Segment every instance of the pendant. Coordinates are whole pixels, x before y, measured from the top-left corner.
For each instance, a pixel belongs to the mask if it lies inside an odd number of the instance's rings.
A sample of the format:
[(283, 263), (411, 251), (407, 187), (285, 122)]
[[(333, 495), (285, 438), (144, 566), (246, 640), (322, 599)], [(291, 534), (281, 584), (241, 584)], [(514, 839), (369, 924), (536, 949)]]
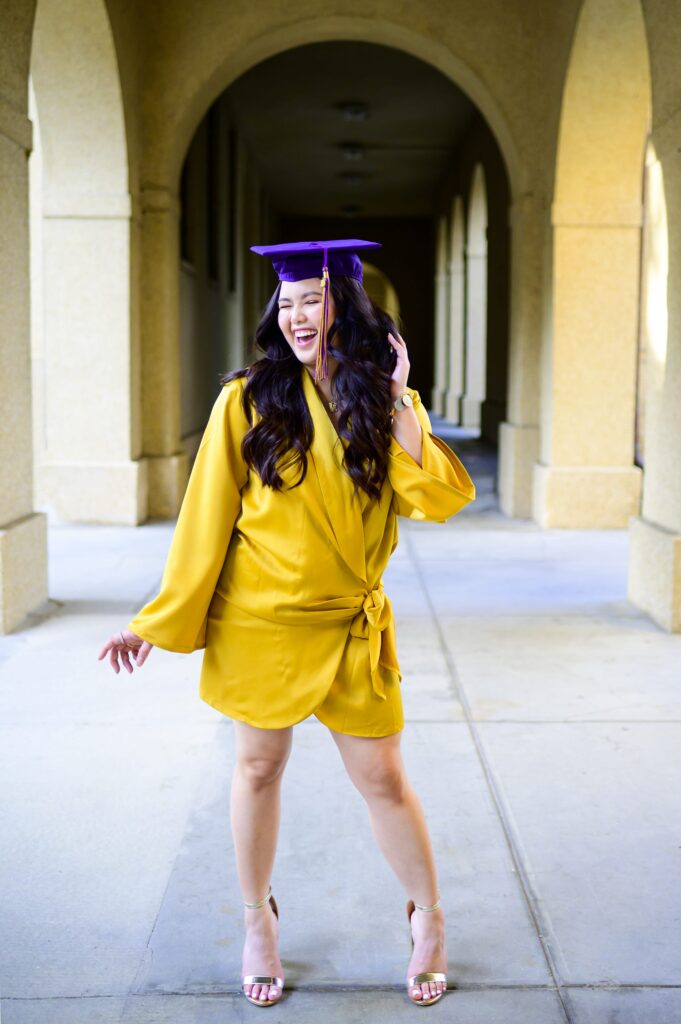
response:
[(337, 404), (333, 401), (329, 401), (329, 407), (332, 412), (336, 412), (337, 410)]

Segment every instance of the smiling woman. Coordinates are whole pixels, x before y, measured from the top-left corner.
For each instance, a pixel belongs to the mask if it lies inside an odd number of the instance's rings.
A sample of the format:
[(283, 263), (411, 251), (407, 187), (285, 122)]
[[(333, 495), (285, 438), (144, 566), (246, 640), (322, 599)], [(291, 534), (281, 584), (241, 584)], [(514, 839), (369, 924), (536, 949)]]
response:
[(455, 454), (434, 435), (417, 392), (407, 386), (409, 363), (406, 345), (389, 317), (371, 301), (362, 286), (362, 264), (354, 251), (377, 244), (347, 240), (279, 247), (272, 258), (280, 280), (255, 333), (263, 358), (226, 376), (199, 450), (170, 550), (160, 592), (101, 652), (118, 672), (118, 654), (128, 671), (144, 662), (153, 645), (184, 652), (205, 648), (200, 684), (201, 698), (236, 722), (237, 759), (232, 788), (232, 821), (238, 872), (245, 900), (247, 931), (243, 962), (243, 994), (258, 1005), (272, 1005), (282, 994), (284, 974), (278, 952), (278, 909), (269, 887), (278, 834), (281, 778), (290, 750), (292, 727), (312, 714), (328, 727), (352, 779), (368, 803), (374, 829), (389, 862), (413, 899), (407, 905), (414, 946), (408, 972), (409, 999), (425, 1006), (440, 999), (446, 987), (444, 926), (434, 862), (422, 809), (406, 777), (400, 750), (403, 716), (394, 617), (381, 577), (397, 544), (397, 515), (443, 522), (475, 498), (475, 486)]

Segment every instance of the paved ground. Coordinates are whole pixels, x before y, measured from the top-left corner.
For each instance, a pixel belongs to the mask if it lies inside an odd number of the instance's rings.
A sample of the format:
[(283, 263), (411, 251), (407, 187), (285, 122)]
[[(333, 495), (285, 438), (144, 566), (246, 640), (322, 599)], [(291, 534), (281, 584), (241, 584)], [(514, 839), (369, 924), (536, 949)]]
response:
[[(401, 523), (401, 542), (385, 579), (396, 610), (406, 712), (405, 755), (431, 824), (448, 920), (451, 992), (430, 1013), (463, 1024), (668, 1024), (681, 1022), (681, 638), (664, 634), (625, 600), (627, 533), (548, 531), (499, 516), (490, 490), (489, 457), (462, 440), (480, 489), (480, 501), (446, 525)], [(195, 696), (201, 655), (186, 657), (155, 650), (141, 673), (117, 678), (95, 660), (100, 644), (156, 590), (172, 529), (165, 523), (139, 528), (55, 527), (51, 532), (51, 602), (28, 628), (0, 641), (0, 736), (2, 823), (0, 838), (2, 1024), (145, 1024), (252, 1020), (257, 1011), (238, 994), (242, 920), (228, 822), (228, 787), (233, 756), (232, 725)], [(403, 894), (374, 846), (362, 802), (345, 777), (333, 742), (312, 718), (298, 727), (284, 786), (284, 820), (273, 886), (280, 906), (287, 993), (268, 1021), (391, 1022), (415, 1019), (402, 987), (410, 950)]]

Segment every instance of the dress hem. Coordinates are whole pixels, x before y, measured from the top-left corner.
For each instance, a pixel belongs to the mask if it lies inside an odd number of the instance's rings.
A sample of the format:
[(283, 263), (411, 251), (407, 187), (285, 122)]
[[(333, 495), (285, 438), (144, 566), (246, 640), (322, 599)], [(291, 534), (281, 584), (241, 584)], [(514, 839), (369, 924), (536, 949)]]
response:
[(350, 735), (362, 738), (384, 738), (395, 734), (403, 730), (404, 724), (399, 729), (393, 729), (387, 733), (364, 733), (348, 732), (336, 729), (329, 725), (318, 715), (316, 710), (311, 711), (287, 725), (275, 726), (264, 726), (243, 715), (228, 711), (218, 703), (199, 694), (201, 700), (209, 706), (232, 720), (241, 721), (255, 728), (275, 730), (289, 728), (302, 723), (312, 716), (327, 728), (345, 735)]

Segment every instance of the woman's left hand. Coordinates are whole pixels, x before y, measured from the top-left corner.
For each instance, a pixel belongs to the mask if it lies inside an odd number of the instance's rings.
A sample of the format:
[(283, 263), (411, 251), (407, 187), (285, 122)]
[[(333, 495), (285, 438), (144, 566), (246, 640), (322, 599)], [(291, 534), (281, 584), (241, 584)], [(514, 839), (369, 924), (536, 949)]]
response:
[(406, 345), (401, 335), (389, 333), (388, 338), (389, 342), (395, 350), (397, 354), (397, 359), (395, 368), (391, 377), (391, 399), (394, 400), (403, 392), (407, 384), (410, 367)]

